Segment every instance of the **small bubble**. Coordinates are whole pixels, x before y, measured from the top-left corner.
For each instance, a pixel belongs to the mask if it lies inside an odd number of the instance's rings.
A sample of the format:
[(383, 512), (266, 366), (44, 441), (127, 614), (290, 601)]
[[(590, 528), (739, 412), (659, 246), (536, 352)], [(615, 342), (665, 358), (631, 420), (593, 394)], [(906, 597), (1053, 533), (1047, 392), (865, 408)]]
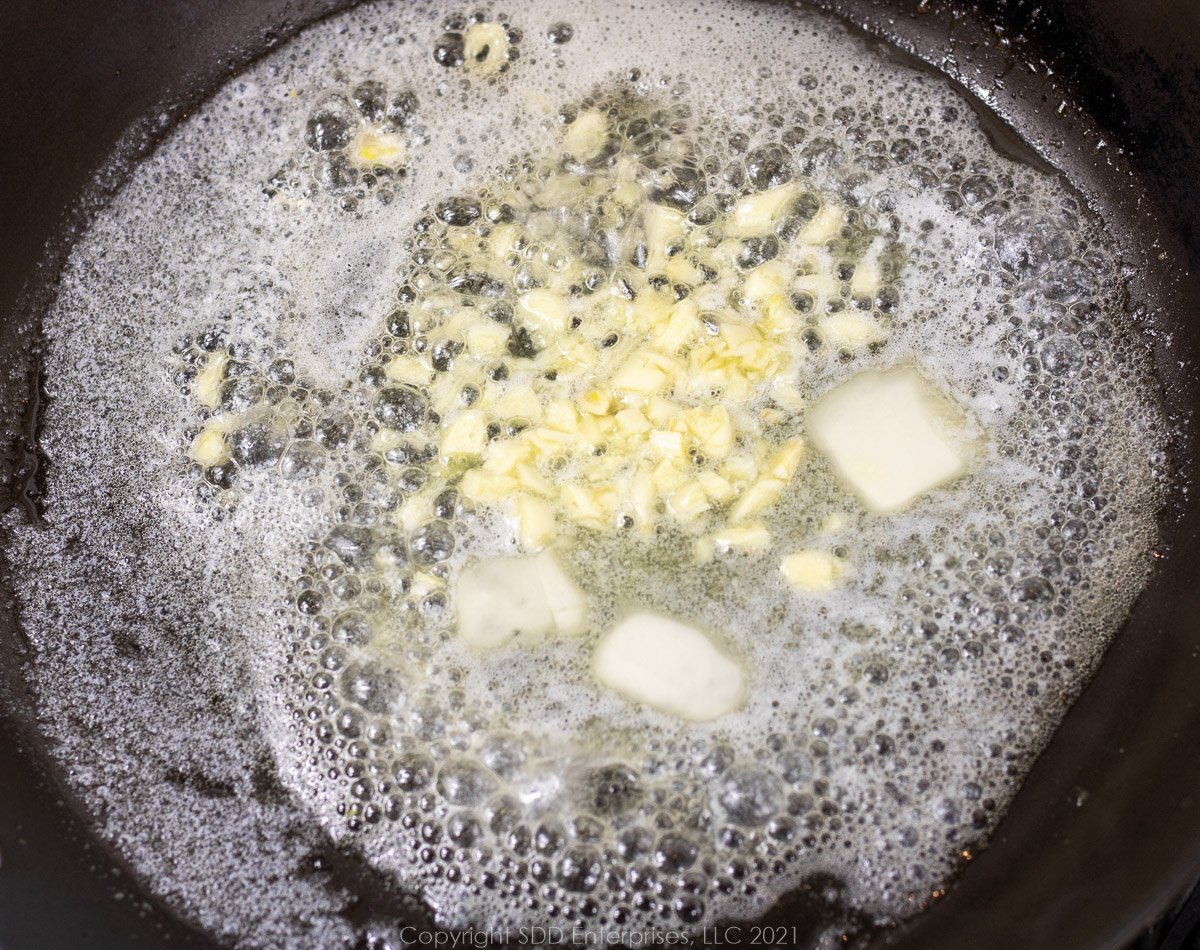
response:
[(637, 774), (627, 766), (615, 764), (596, 768), (589, 773), (584, 782), (587, 803), (593, 812), (600, 815), (612, 815), (627, 811), (633, 807), (640, 801), (642, 794)]
[(603, 864), (596, 849), (585, 846), (577, 846), (569, 849), (557, 863), (556, 878), (561, 887), (568, 891), (576, 893), (586, 893), (595, 889), (603, 874)]
[(352, 90), (352, 98), (359, 111), (367, 121), (375, 123), (381, 122), (386, 114), (386, 88), (383, 83), (372, 80), (362, 81)]
[(455, 547), (455, 540), (451, 529), (444, 521), (429, 521), (414, 532), (409, 545), (414, 562), (426, 566), (445, 560), (453, 554)]
[(357, 118), (353, 107), (342, 95), (332, 94), (321, 99), (311, 112), (306, 124), (305, 139), (310, 148), (318, 152), (326, 152), (343, 148), (349, 143)]
[(393, 768), (393, 772), (398, 786), (402, 791), (419, 791), (427, 787), (430, 782), (435, 769), (434, 763), (428, 756), (418, 753), (405, 753), (398, 757)]
[(1010, 599), (1015, 603), (1044, 603), (1053, 599), (1055, 591), (1052, 585), (1042, 577), (1033, 576), (1019, 578), (1010, 588)]
[(379, 392), (375, 400), (374, 414), (381, 424), (389, 428), (405, 432), (414, 430), (424, 422), (427, 406), (424, 396), (415, 388), (407, 386), (389, 386)]
[(570, 24), (561, 21), (553, 24), (547, 29), (547, 37), (552, 44), (559, 45), (566, 44), (573, 38), (574, 30)]
[(655, 867), (668, 874), (677, 874), (692, 866), (696, 859), (698, 852), (697, 846), (690, 840), (678, 834), (667, 834), (660, 839), (654, 851), (652, 858)]
[(470, 807), (482, 804), (496, 788), (496, 781), (489, 772), (480, 765), (468, 759), (456, 758), (443, 763), (438, 770), (437, 789), (451, 804)]
[(463, 34), (456, 32), (445, 32), (438, 40), (434, 47), (433, 54), (434, 59), (438, 64), (448, 68), (461, 67), (465, 61), (465, 44)]
[(778, 778), (770, 771), (761, 767), (751, 766), (729, 772), (719, 786), (717, 801), (733, 824), (749, 827), (763, 824), (780, 809), (782, 790)]

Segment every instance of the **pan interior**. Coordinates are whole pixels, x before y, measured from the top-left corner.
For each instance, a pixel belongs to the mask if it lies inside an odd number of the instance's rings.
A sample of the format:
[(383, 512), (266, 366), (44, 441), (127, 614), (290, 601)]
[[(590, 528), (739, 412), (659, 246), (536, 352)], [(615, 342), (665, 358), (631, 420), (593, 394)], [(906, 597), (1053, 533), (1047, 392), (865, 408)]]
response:
[[(781, 891), (817, 874), (837, 884), (854, 920), (893, 921), (922, 906), (981, 845), (1147, 577), (1164, 468), (1162, 411), (1120, 278), (1121, 252), (1066, 181), (995, 152), (958, 95), (927, 76), (888, 62), (823, 17), (705, 4), (681, 32), (667, 10), (551, 10), (516, 4), (479, 24), (400, 6), (374, 5), (319, 25), (234, 80), (147, 160), (74, 250), (59, 298), (46, 318), (48, 531), (13, 525), (18, 569), (39, 580), (24, 593), (23, 623), (38, 654), (33, 680), (56, 753), (103, 830), (157, 890), (211, 931), (272, 942), (341, 939), (352, 895), (327, 887), (316, 853), (328, 837), (418, 893), (439, 926), (519, 926), (554, 916), (580, 928), (682, 926), (759, 913)], [(571, 208), (540, 194), (558, 168), (561, 136), (592, 108), (623, 132), (610, 157), (637, 156), (639, 134), (685, 157), (704, 189), (683, 195), (677, 166), (649, 168), (651, 204), (727, 216), (738, 200), (792, 183), (842, 215), (805, 277), (833, 270), (834, 290), (784, 300), (823, 345), (794, 364), (799, 401), (810, 404), (862, 371), (914, 364), (980, 425), (979, 452), (970, 480), (899, 516), (872, 515), (820, 470), (778, 501), (769, 551), (683, 572), (678, 550), (574, 531), (563, 559), (605, 624), (633, 604), (688, 616), (724, 634), (758, 680), (746, 708), (708, 727), (684, 726), (596, 689), (578, 643), (481, 661), (454, 642), (454, 578), (471, 557), (511, 552), (510, 532), (487, 507), (419, 495), (433, 471), (417, 447), (378, 443), (381, 393), (401, 337), (393, 315), (446, 289), (471, 297), (436, 260), (469, 225), (455, 211), (509, 197), (531, 233), (547, 209), (569, 223)], [(857, 308), (852, 280), (877, 238), (897, 259), (860, 310), (883, 333), (868, 346), (830, 344), (829, 316)], [(787, 549), (843, 549), (855, 572), (830, 595), (797, 597), (774, 572)], [(506, 277), (513, 295), (549, 282), (550, 233)], [(215, 421), (230, 458), (197, 462), (198, 441)], [(594, 261), (606, 288), (618, 289), (629, 260), (611, 255)], [(676, 44), (666, 59), (631, 38), (663, 35)], [(486, 26), (493, 50), (467, 58), (473, 28)], [(411, 496), (430, 506), (415, 524), (400, 518)], [(375, 149), (368, 171), (346, 156), (353, 147)], [(721, 89), (710, 86), (712, 62), (728, 70)], [(220, 362), (211, 402), (199, 391)]]

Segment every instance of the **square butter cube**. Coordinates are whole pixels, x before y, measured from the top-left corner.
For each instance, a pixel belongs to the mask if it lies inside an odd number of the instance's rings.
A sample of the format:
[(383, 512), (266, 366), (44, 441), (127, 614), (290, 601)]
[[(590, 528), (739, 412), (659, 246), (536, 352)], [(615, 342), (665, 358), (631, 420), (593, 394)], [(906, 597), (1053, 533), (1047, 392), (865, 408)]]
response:
[(523, 646), (534, 645), (553, 636), (570, 637), (583, 632), (588, 623), (588, 607), (584, 595), (562, 569), (551, 552), (545, 551), (533, 557), (517, 558), (504, 557), (472, 564), (463, 571), (458, 579), (456, 596), (459, 636), (470, 646), (480, 649), (496, 649), (514, 641)]
[(808, 412), (807, 427), (814, 446), (829, 458), (838, 474), (870, 509), (883, 513), (899, 510), (926, 492), (961, 475), (967, 463), (964, 412), (938, 393), (914, 368), (900, 367), (883, 372), (867, 370), (828, 393)]

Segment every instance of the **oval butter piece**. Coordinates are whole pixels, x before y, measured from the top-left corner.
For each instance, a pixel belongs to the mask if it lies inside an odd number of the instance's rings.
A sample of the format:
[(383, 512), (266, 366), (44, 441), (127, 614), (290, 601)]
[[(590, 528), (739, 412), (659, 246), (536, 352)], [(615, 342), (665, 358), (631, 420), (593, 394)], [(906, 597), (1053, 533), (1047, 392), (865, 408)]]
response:
[(679, 621), (653, 613), (643, 612), (630, 616), (601, 639), (594, 654), (594, 671), (599, 682), (630, 699), (683, 719), (700, 722), (714, 720), (738, 708), (745, 700), (745, 678), (742, 668), (721, 650), (700, 630)]

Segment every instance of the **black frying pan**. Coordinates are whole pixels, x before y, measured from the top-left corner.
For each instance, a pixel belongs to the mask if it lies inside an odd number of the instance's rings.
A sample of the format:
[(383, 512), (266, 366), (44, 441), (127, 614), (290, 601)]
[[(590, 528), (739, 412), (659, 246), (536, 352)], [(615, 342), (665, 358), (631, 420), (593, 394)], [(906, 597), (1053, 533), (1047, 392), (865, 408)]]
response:
[[(971, 862), (949, 895), (898, 931), (874, 935), (874, 942), (911, 948), (1120, 948), (1163, 912), (1200, 874), (1200, 512), (1189, 477), (1200, 451), (1196, 425), (1188, 425), (1176, 449), (1181, 488), (1166, 515), (1164, 558), (1098, 674), (1037, 763), (987, 850)], [(1155, 325), (1172, 343), (1158, 346), (1157, 359), (1173, 412), (1186, 419), (1200, 404), (1194, 361), (1200, 341), (1200, 5), (1191, 0), (1000, 0), (973, 4), (946, 0), (822, 0), (824, 5), (945, 71), (979, 94), (1077, 181), (1103, 195), (1109, 220), (1135, 230), (1151, 250), (1137, 272), (1169, 284)], [(88, 181), (116, 146), (132, 161), (222, 79), (312, 19), (346, 4), (333, 0), (118, 0), (104, 5), (77, 0), (9, 0), (0, 14), (0, 346), (0, 408), (7, 503), (36, 510), (37, 456), (32, 450), (37, 398), (36, 317), (71, 233), (105, 192)], [(211, 947), (209, 940), (173, 918), (94, 840), (47, 763), (20, 679), (23, 645), (5, 596), (0, 611), (0, 949)], [(350, 914), (415, 913), (410, 904), (361, 871), (352, 856), (328, 854), (334, 875), (365, 895)], [(823, 910), (819, 895), (801, 892), (769, 915), (774, 922), (802, 925)], [(1026, 123), (1033, 113), (1051, 117), (1042, 131)]]

